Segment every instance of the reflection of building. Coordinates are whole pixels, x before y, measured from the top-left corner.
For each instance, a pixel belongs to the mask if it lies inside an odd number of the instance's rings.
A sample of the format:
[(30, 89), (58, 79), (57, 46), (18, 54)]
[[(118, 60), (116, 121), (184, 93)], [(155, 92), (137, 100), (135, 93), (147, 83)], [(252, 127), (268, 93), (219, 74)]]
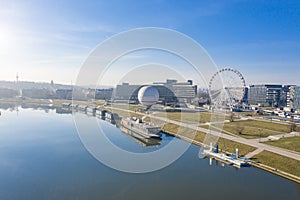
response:
[(282, 85), (269, 85), (263, 84), (265, 85), (252, 85), (249, 87), (248, 96), (248, 103), (251, 104), (259, 104), (262, 106), (278, 106), (280, 105), (280, 101), (282, 89)]
[(146, 138), (122, 126), (121, 125), (120, 129), (122, 132), (129, 136), (140, 144), (142, 144), (144, 146), (153, 146), (160, 145), (160, 142), (161, 140), (150, 138)]
[[(189, 103), (196, 97), (197, 91), (197, 87), (196, 85), (192, 85), (192, 81), (188, 80), (187, 82), (179, 83), (175, 80), (168, 80), (165, 82), (159, 82), (153, 83), (152, 87), (156, 87), (159, 93), (159, 102), (163, 104), (168, 104), (166, 105), (174, 104), (177, 102), (185, 102)], [(128, 83), (124, 83), (121, 85), (117, 85), (113, 93), (113, 100), (116, 101), (121, 101), (119, 100), (137, 102), (138, 100), (137, 98), (139, 89), (145, 85), (131, 85)]]
[(71, 114), (72, 112), (72, 110), (70, 109), (66, 109), (58, 107), (57, 109), (56, 107), (56, 113), (59, 114)]

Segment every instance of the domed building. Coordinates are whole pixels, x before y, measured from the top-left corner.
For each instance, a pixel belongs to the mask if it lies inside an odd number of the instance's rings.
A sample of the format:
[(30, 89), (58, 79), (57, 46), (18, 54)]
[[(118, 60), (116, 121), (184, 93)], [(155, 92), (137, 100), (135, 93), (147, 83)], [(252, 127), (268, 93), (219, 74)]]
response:
[[(192, 84), (191, 80), (182, 83), (178, 83), (177, 80), (168, 80), (165, 82), (160, 82), (154, 83), (150, 86), (157, 89), (159, 96), (157, 103), (159, 104), (171, 106), (179, 102), (183, 102), (190, 103), (192, 99), (196, 98), (197, 90), (197, 86)], [(150, 85), (131, 85), (128, 83), (124, 83), (121, 85), (117, 85), (114, 90), (112, 100), (116, 102), (131, 103), (139, 103), (138, 96), (139, 90)]]
[(141, 103), (143, 105), (149, 106), (153, 105), (157, 103), (159, 98), (159, 93), (157, 88), (153, 86), (144, 86), (140, 88), (138, 92), (138, 97), (139, 103)]

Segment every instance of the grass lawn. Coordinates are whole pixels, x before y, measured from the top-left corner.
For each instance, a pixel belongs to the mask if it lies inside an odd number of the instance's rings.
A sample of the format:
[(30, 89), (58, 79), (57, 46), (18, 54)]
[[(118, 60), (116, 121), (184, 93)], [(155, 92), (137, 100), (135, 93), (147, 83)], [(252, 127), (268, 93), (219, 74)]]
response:
[(294, 151), (300, 152), (300, 137), (290, 137), (288, 138), (283, 138), (275, 141), (271, 141), (265, 142), (266, 144), (282, 148), (288, 149)]
[(219, 144), (219, 148), (223, 150), (224, 149), (228, 152), (234, 153), (236, 148), (240, 149), (239, 150), (239, 155), (241, 156), (245, 156), (246, 154), (251, 152), (255, 150), (257, 148), (243, 144), (236, 142), (228, 140), (223, 138), (219, 138), (218, 142)]
[[(236, 121), (228, 123), (225, 123), (223, 128), (224, 130), (240, 136), (246, 138), (259, 138), (261, 132), (261, 137), (267, 137), (271, 135), (275, 135), (283, 133), (289, 133), (290, 131), (290, 126), (288, 125), (269, 122), (260, 121), (252, 120), (248, 120), (244, 121)], [(239, 133), (239, 129), (242, 129), (242, 133), (240, 135)]]
[(190, 139), (192, 139), (199, 142), (203, 142), (204, 138), (205, 138), (206, 134), (202, 132), (193, 130), (188, 128), (179, 126), (175, 124), (169, 123), (165, 123), (162, 129), (165, 132), (173, 134), (177, 136), (184, 136)]
[(113, 112), (118, 114), (119, 116), (124, 117), (134, 117), (141, 118), (144, 116), (136, 113), (134, 113), (125, 111), (114, 109), (109, 108), (105, 108), (105, 109)]
[(264, 151), (254, 156), (252, 159), (253, 160), (272, 167), (286, 172), (297, 176), (300, 176), (300, 161), (296, 160), (283, 156), (273, 153), (266, 151)]
[(143, 108), (145, 107), (141, 105), (127, 104), (112, 104), (111, 107), (114, 108), (118, 108), (134, 111), (138, 111), (138, 110)]
[[(181, 112), (159, 112), (155, 113), (156, 116), (165, 117), (172, 120), (190, 124), (204, 123), (212, 121), (211, 120), (212, 114), (207, 112), (197, 112), (193, 113)], [(228, 119), (227, 115), (226, 117), (219, 115), (214, 115), (218, 117), (216, 118), (224, 119)]]
[[(187, 128), (183, 128), (177, 125), (169, 123), (168, 123), (164, 125), (163, 130), (163, 131), (175, 134), (176, 135), (182, 135), (189, 138), (202, 143), (205, 140), (206, 134), (202, 132), (192, 130)], [(226, 139), (220, 138), (218, 138), (219, 147), (221, 150), (225, 150), (228, 152), (235, 152), (235, 149), (238, 148), (239, 150), (240, 155), (245, 155), (250, 152), (254, 151), (257, 148), (243, 144), (232, 141)]]

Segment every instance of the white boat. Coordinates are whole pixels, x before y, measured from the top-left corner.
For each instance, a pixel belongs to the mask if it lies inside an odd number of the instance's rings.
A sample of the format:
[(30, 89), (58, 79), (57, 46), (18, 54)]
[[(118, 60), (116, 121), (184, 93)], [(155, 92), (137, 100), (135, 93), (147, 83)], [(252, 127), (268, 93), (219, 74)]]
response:
[(130, 137), (140, 144), (144, 146), (156, 146), (160, 145), (161, 140), (156, 138), (146, 138), (135, 132), (130, 130), (129, 129), (124, 127), (125, 126), (121, 126), (120, 129), (122, 132)]
[(140, 135), (146, 138), (160, 138), (161, 136), (161, 128), (158, 126), (156, 126), (148, 122), (144, 122), (143, 120), (139, 118), (132, 117), (130, 118), (122, 118), (121, 123), (122, 126), (130, 130), (135, 132)]

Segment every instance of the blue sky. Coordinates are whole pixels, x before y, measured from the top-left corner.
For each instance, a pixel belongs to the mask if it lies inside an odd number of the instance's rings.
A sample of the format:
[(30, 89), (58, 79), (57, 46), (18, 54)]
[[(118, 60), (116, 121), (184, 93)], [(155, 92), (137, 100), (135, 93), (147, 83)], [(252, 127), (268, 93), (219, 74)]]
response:
[(300, 84), (300, 2), (285, 0), (280, 1), (230, 0), (211, 1), (207, 0), (197, 1), (166, 1), (162, 0), (146, 1), (133, 1), (129, 0), (117, 1), (84, 1), (64, 0), (58, 1), (26, 0), (12, 1), (0, 0), (0, 63), (1, 69), (0, 80), (14, 80), (17, 72), (22, 80), (31, 80), (51, 82), (52, 78), (55, 82), (68, 83), (75, 80), (79, 69), (87, 56), (99, 43), (113, 35), (133, 28), (144, 27), (161, 27), (173, 29), (189, 36), (194, 39), (205, 48), (219, 68), (230, 66), (242, 72), (248, 84), (265, 83)]

